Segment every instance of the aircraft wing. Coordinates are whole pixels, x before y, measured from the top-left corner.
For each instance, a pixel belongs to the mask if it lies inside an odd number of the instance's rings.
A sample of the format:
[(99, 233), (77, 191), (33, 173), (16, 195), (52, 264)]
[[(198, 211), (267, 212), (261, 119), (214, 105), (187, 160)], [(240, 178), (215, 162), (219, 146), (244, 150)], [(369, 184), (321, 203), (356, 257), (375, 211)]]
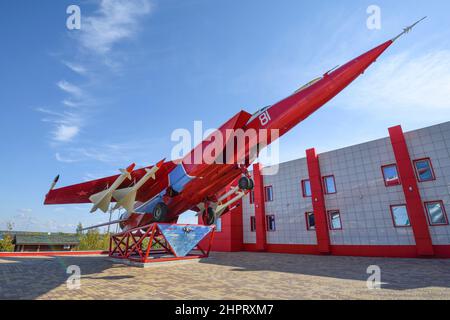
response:
[[(154, 166), (143, 168), (136, 170), (129, 170), (131, 166), (129, 168), (122, 170), (122, 174), (112, 176), (55, 189), (50, 190), (46, 196), (44, 204), (48, 205), (63, 204), (71, 204), (92, 203), (94, 197), (110, 190), (111, 196), (108, 202), (115, 202), (114, 192), (129, 188), (139, 182)], [(136, 201), (146, 201), (149, 196), (151, 199), (151, 190), (159, 186), (168, 185), (167, 174), (175, 165), (173, 161), (160, 163), (160, 168), (154, 175), (154, 179), (149, 179), (137, 190)], [(121, 177), (123, 175), (127, 176), (128, 173), (130, 175), (122, 180)]]

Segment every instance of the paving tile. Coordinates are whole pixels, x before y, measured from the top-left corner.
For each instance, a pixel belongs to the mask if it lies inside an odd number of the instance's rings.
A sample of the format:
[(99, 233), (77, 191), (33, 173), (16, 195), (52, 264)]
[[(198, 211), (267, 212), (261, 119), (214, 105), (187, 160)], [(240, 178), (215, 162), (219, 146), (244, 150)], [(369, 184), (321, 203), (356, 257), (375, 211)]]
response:
[[(147, 269), (127, 266), (111, 261), (108, 257), (100, 256), (37, 258), (1, 258), (0, 263), (0, 299), (43, 299), (47, 300), (70, 299), (210, 299), (404, 299), (450, 299), (450, 260), (418, 259), (398, 259), (296, 255), (240, 252), (241, 253), (213, 253), (209, 259), (202, 259), (199, 263), (157, 266)], [(378, 265), (381, 269), (382, 290), (369, 290), (366, 285), (367, 275), (366, 270), (369, 265)], [(82, 271), (81, 288), (76, 290), (68, 290), (66, 282), (69, 275), (65, 272), (70, 265), (78, 265)]]

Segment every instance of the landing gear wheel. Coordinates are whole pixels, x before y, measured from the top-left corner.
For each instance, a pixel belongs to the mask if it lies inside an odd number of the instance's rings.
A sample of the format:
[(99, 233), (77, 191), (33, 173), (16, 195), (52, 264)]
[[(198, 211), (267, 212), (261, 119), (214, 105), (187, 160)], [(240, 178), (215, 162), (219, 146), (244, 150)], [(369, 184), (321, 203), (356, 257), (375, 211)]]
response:
[(162, 222), (165, 220), (168, 209), (167, 205), (165, 203), (161, 202), (157, 204), (156, 205), (153, 210), (153, 217), (154, 221), (158, 222)]
[(215, 224), (215, 217), (214, 210), (210, 207), (209, 206), (207, 212), (204, 212), (202, 217), (204, 224), (209, 226)]
[(253, 180), (245, 176), (244, 176), (239, 179), (238, 185), (241, 190), (252, 190), (254, 186), (254, 184)]
[(249, 190), (253, 190), (254, 188), (254, 181), (251, 179), (249, 179), (250, 183), (248, 189)]

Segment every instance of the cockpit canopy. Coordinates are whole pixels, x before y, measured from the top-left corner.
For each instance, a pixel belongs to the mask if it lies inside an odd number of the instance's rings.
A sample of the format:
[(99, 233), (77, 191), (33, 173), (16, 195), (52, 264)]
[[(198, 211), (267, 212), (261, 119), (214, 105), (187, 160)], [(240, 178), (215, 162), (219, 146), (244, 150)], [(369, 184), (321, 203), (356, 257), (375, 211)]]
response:
[(294, 92), (294, 94), (298, 93), (308, 88), (319, 81), (323, 79), (323, 77), (319, 77), (317, 78), (316, 78), (299, 88), (298, 90)]
[[(316, 78), (304, 85), (294, 92), (294, 94), (296, 94), (308, 88), (319, 81), (323, 79), (323, 77), (320, 77)], [(248, 123), (252, 122), (252, 121), (258, 117), (273, 105), (269, 105), (261, 109), (254, 113), (250, 119), (249, 119)]]

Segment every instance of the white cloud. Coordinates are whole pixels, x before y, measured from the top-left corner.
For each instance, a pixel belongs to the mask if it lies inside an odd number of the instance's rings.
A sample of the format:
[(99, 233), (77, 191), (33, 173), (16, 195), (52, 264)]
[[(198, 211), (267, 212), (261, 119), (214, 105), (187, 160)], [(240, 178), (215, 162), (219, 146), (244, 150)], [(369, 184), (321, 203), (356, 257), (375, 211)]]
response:
[(83, 24), (81, 30), (80, 42), (83, 47), (98, 54), (104, 54), (110, 51), (115, 44), (124, 39), (132, 38), (136, 33), (138, 25), (137, 23), (139, 18), (149, 13), (151, 9), (150, 1), (146, 0), (102, 0), (98, 11), (96, 15), (87, 17), (83, 19)]
[[(61, 101), (61, 105), (70, 108), (71, 112), (63, 111), (63, 112), (40, 108), (36, 110), (47, 115), (42, 121), (52, 123), (53, 127), (51, 133), (53, 142), (58, 142), (58, 146), (72, 141), (86, 124), (86, 120), (92, 112), (92, 107), (99, 102), (87, 89), (92, 87), (92, 82), (98, 84), (100, 83), (93, 70), (105, 72), (105, 61), (111, 64), (107, 68), (115, 64), (110, 60), (110, 56), (85, 55), (90, 53), (101, 54), (110, 53), (114, 46), (123, 40), (131, 38), (137, 34), (140, 18), (151, 11), (150, 0), (101, 0), (97, 11), (91, 15), (83, 15), (83, 21), (81, 31), (76, 33), (78, 49), (83, 49), (75, 60), (70, 58), (61, 60), (64, 65), (74, 72), (81, 75), (89, 75), (91, 82), (78, 85), (63, 79), (57, 83), (58, 88), (68, 95)], [(86, 149), (83, 156), (93, 159), (103, 159), (102, 155)], [(64, 157), (58, 152), (56, 159), (63, 162), (74, 162), (70, 157)]]
[(69, 112), (57, 112), (44, 108), (38, 108), (35, 110), (48, 116), (44, 118), (41, 121), (51, 123), (55, 125), (54, 130), (51, 132), (52, 136), (52, 140), (58, 142), (68, 142), (72, 140), (80, 133), (80, 127), (84, 124), (83, 118), (79, 115), (75, 113)]
[(60, 89), (67, 93), (77, 97), (81, 97), (83, 94), (83, 93), (82, 89), (77, 86), (70, 83), (64, 80), (62, 80), (58, 82), (57, 85)]
[(72, 163), (77, 162), (80, 160), (68, 158), (61, 156), (59, 152), (58, 151), (55, 155), (56, 160), (60, 162), (67, 163)]
[(342, 95), (342, 104), (348, 108), (366, 111), (376, 114), (385, 115), (415, 122), (424, 121), (436, 121), (447, 119), (450, 115), (450, 51), (444, 50), (427, 53), (417, 57), (412, 57), (410, 53), (404, 53), (392, 56), (384, 60), (380, 59), (365, 75), (363, 81), (357, 81), (351, 90)]
[(59, 153), (57, 153), (57, 160), (63, 162), (70, 163), (68, 162), (89, 161), (95, 161), (110, 164), (120, 162), (126, 162), (130, 156), (130, 154), (135, 154), (137, 150), (142, 150), (142, 146), (138, 146), (136, 147), (123, 145), (121, 146), (105, 144), (99, 144), (99, 145), (92, 147), (67, 148), (65, 151), (65, 156), (63, 156)]
[(72, 101), (73, 100), (68, 99), (64, 99), (62, 102), (65, 106), (72, 107), (77, 107), (81, 105), (81, 103)]
[(53, 132), (54, 136), (54, 140), (61, 142), (67, 142), (72, 140), (78, 134), (80, 130), (78, 126), (76, 126), (72, 125), (72, 126), (62, 124), (57, 126), (56, 130)]
[(64, 61), (63, 63), (70, 69), (76, 73), (77, 73), (81, 75), (85, 75), (87, 74), (87, 70), (83, 65), (71, 62)]

